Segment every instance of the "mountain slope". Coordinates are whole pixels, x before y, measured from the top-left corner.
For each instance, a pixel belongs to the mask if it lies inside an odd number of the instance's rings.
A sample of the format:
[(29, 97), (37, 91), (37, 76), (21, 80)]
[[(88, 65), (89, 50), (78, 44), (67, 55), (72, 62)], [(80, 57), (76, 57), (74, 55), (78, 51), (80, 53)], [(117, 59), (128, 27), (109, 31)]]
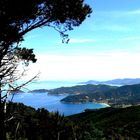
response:
[(74, 94), (72, 95), (77, 94), (87, 94), (92, 92), (107, 91), (112, 90), (110, 89), (114, 89), (118, 88), (115, 86), (101, 85), (93, 85), (89, 84), (87, 85), (81, 85), (70, 87), (64, 87), (53, 89), (48, 91), (48, 94), (67, 94), (65, 93), (70, 94)]
[(101, 84), (114, 85), (127, 85), (140, 84), (140, 78), (133, 79), (129, 78), (125, 78), (123, 79), (115, 79), (106, 81), (102, 81), (88, 80), (90, 81), (79, 83), (82, 84)]
[(88, 88), (87, 91), (83, 94), (75, 95), (71, 96), (67, 96), (67, 97), (61, 100), (61, 101), (66, 102), (71, 102), (75, 103), (84, 102), (104, 102), (110, 104), (110, 105), (115, 104), (120, 105), (125, 104), (129, 105), (127, 104), (140, 104), (140, 84), (135, 84), (137, 85), (129, 85), (113, 88), (109, 87), (111, 88), (105, 91), (106, 90), (96, 90), (88, 91)]
[(17, 127), (17, 124), (20, 123), (20, 128), (19, 126), (18, 132), (16, 136), (16, 139), (21, 140), (54, 140), (58, 139), (63, 140), (139, 140), (140, 136), (140, 106), (134, 106), (127, 108), (107, 108), (96, 110), (92, 110), (82, 113), (67, 117), (61, 116), (58, 112), (54, 113), (51, 113), (44, 109), (40, 109), (36, 110), (32, 108), (19, 103), (8, 103), (7, 113), (6, 116), (9, 117), (13, 114), (15, 118), (10, 120), (6, 124), (6, 129), (8, 140), (12, 140), (14, 139), (15, 131)]
[(68, 117), (71, 120), (75, 122), (77, 123), (75, 124), (81, 124), (81, 128), (82, 126), (86, 129), (87, 128), (86, 126), (88, 123), (88, 130), (87, 130), (89, 133), (91, 138), (99, 139), (112, 140), (112, 139), (117, 140), (124, 140), (122, 139), (129, 140), (139, 140), (140, 136), (140, 106), (132, 106), (134, 107), (124, 108), (106, 108), (98, 110), (85, 112), (80, 114), (78, 114)]

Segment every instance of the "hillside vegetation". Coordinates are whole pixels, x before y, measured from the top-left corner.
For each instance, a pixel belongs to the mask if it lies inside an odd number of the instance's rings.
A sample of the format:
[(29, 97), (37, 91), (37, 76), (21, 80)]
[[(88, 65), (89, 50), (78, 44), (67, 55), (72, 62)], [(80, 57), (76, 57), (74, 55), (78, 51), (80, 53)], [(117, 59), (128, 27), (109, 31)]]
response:
[(79, 132), (82, 131), (88, 136), (90, 140), (95, 139), (115, 140), (138, 140), (140, 137), (140, 106), (132, 106), (134, 107), (124, 108), (107, 108), (91, 111), (90, 110), (84, 113), (79, 114), (71, 116), (68, 118), (77, 124), (79, 124), (83, 127), (79, 127)]
[(52, 95), (57, 94), (57, 95), (60, 94), (65, 94), (65, 93), (74, 95), (75, 94), (86, 94), (94, 92), (105, 91), (112, 90), (110, 89), (114, 89), (118, 88), (115, 86), (101, 85), (95, 85), (90, 84), (86, 85), (80, 85), (69, 87), (62, 87), (54, 89), (48, 91), (48, 94), (54, 94)]
[(83, 113), (67, 117), (65, 117), (61, 115), (60, 116), (58, 112), (54, 113), (51, 113), (44, 109), (40, 109), (36, 110), (30, 107), (24, 106), (23, 104), (15, 103), (9, 103), (7, 110), (8, 113), (7, 116), (8, 117), (13, 114), (14, 118), (8, 121), (6, 128), (7, 134), (7, 139), (10, 140), (66, 140), (139, 140), (140, 136), (140, 106), (135, 106), (127, 108), (107, 108), (96, 110), (90, 110)]
[(140, 84), (132, 85), (127, 85), (119, 87), (106, 85), (92, 85), (88, 84), (90, 85), (83, 85), (71, 87), (64, 87), (56, 89), (49, 91), (49, 94), (62, 94), (67, 93), (72, 94), (63, 99), (60, 101), (73, 103), (90, 102), (101, 102), (108, 103), (108, 104), (113, 106), (116, 105), (124, 105), (122, 104), (129, 105), (136, 105), (140, 104)]

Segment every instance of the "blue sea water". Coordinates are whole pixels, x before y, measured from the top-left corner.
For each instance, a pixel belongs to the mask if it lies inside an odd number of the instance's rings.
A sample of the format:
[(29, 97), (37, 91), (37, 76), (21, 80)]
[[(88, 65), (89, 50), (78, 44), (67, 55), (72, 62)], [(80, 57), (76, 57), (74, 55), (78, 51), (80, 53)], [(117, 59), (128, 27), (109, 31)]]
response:
[[(46, 93), (19, 93), (21, 94), (16, 94), (13, 99), (13, 102), (20, 102), (25, 104), (26, 105), (33, 107), (37, 109), (38, 108), (44, 108), (51, 112), (56, 112), (57, 110), (60, 114), (64, 114), (66, 116), (79, 113), (84, 111), (86, 109), (95, 109), (100, 108), (107, 107), (106, 105), (97, 103), (88, 103), (74, 104), (64, 103), (60, 102), (60, 100), (69, 95), (49, 95)], [(44, 82), (34, 83), (30, 84), (32, 85), (28, 85), (28, 89), (32, 89), (30, 90), (37, 89), (49, 89), (56, 88), (64, 86), (72, 86), (77, 85), (77, 83), (71, 82), (52, 82), (48, 82), (42, 81)], [(10, 99), (12, 97), (9, 97), (9, 101)]]
[(26, 105), (33, 107), (37, 109), (38, 108), (44, 108), (51, 112), (56, 112), (57, 110), (60, 114), (64, 114), (66, 116), (79, 113), (82, 112), (86, 109), (94, 109), (106, 107), (107, 106), (103, 104), (89, 103), (74, 104), (64, 103), (63, 103), (59, 101), (68, 95), (56, 95), (58, 96), (53, 95), (49, 95), (46, 93), (21, 93), (16, 95), (15, 95), (13, 99), (13, 102), (20, 102), (25, 104)]

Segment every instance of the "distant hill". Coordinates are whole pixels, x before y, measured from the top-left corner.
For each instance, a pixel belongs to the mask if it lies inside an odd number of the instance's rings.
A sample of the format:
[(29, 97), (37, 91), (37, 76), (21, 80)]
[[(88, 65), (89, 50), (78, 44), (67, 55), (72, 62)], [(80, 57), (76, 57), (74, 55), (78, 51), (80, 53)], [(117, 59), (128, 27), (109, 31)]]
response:
[(17, 89), (12, 91), (11, 90), (11, 94), (18, 94), (23, 93), (25, 92), (19, 89)]
[(82, 82), (79, 84), (101, 84), (114, 85), (127, 85), (140, 84), (140, 78), (133, 79), (129, 78), (124, 78), (126, 79), (117, 79), (105, 81), (100, 81), (90, 80), (86, 82)]
[(76, 95), (85, 94), (89, 94), (93, 92), (108, 91), (115, 88), (116, 89), (117, 87), (116, 86), (102, 85), (95, 85), (90, 84), (86, 85), (80, 85), (69, 87), (64, 87), (53, 89), (48, 91), (48, 94), (54, 94), (52, 95), (57, 94), (57, 95), (60, 94), (69, 94)]
[(45, 93), (49, 91), (46, 89), (37, 89), (29, 91), (29, 93)]
[[(140, 104), (140, 84), (135, 84), (137, 85), (127, 85), (119, 87), (109, 86), (108, 85), (108, 90), (103, 90), (103, 88), (101, 88), (97, 90), (93, 90), (89, 91), (87, 88), (87, 90), (83, 95), (82, 93), (78, 95), (67, 96), (67, 97), (61, 100), (61, 101), (66, 102), (76, 103), (87, 102), (104, 102), (110, 104), (110, 105), (115, 104), (119, 105), (122, 104)], [(97, 87), (100, 85), (94, 85), (95, 87), (98, 86)], [(83, 86), (85, 86), (84, 84)]]
[[(127, 105), (132, 104), (130, 105), (135, 104), (135, 105), (140, 104), (140, 84), (135, 84), (137, 85), (127, 85), (119, 87), (109, 86), (108, 85), (108, 90), (106, 90), (106, 91), (101, 88), (99, 90), (95, 90), (89, 91), (87, 88), (87, 91), (83, 94), (68, 96), (60, 101), (67, 102), (75, 103), (88, 102), (100, 102), (107, 103), (111, 105), (121, 105), (125, 104)], [(93, 85), (98, 87), (100, 85)]]

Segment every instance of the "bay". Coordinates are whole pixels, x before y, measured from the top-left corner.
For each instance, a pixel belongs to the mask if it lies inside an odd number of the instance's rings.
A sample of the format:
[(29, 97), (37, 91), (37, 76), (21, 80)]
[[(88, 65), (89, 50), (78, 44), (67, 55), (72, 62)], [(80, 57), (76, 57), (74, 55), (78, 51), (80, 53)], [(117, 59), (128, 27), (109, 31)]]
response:
[[(60, 114), (64, 114), (66, 116), (79, 113), (84, 111), (86, 109), (95, 109), (107, 107), (108, 106), (104, 104), (94, 103), (88, 103), (74, 104), (64, 103), (60, 102), (60, 100), (69, 95), (49, 95), (46, 93), (18, 93), (20, 94), (16, 94), (13, 99), (13, 102), (17, 102), (24, 103), (25, 105), (33, 107), (37, 109), (38, 108), (44, 108), (51, 112), (56, 112), (57, 110)], [(10, 99), (12, 97), (9, 97), (9, 101)]]

